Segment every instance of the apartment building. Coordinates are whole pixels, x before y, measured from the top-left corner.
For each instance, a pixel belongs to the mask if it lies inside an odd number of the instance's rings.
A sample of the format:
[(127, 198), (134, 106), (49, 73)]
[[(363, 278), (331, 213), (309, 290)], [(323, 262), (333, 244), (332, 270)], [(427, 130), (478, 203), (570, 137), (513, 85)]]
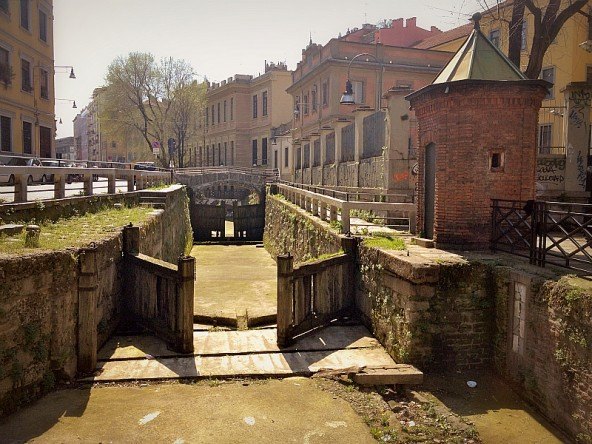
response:
[(238, 74), (219, 83), (210, 83), (206, 94), (207, 106), (201, 124), (202, 132), (197, 150), (197, 164), (205, 166), (231, 165), (244, 167), (261, 166), (270, 166), (272, 129), (290, 121), (292, 117), (292, 98), (285, 92), (291, 82), (291, 74), (284, 63), (266, 63), (264, 73), (256, 77)]
[(45, 157), (54, 157), (55, 119), (53, 24), (53, 0), (0, 0), (0, 152)]

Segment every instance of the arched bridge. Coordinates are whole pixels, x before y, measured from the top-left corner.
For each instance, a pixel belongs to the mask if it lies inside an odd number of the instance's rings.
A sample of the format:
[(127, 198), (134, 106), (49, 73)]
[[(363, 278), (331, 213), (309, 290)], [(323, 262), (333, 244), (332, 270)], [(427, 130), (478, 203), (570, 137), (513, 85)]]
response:
[(246, 189), (257, 194), (262, 202), (266, 183), (275, 182), (278, 177), (277, 170), (257, 168), (225, 167), (206, 167), (204, 168), (189, 168), (177, 169), (175, 173), (176, 179), (179, 183), (186, 185), (194, 191), (202, 191), (215, 188), (219, 186), (227, 186)]
[[(176, 180), (188, 187), (191, 201), (190, 206), (190, 213), (194, 236), (194, 240), (201, 241), (229, 239), (262, 241), (265, 218), (265, 187), (267, 183), (274, 182), (278, 179), (277, 170), (254, 168), (224, 167), (208, 167), (206, 168), (190, 168), (180, 169), (175, 172)], [(258, 196), (257, 203), (252, 202), (248, 197), (254, 193)], [(227, 199), (234, 201), (229, 208)], [(231, 229), (226, 222), (233, 222)], [(213, 202), (203, 198), (215, 198)], [(238, 201), (243, 202), (239, 206)]]

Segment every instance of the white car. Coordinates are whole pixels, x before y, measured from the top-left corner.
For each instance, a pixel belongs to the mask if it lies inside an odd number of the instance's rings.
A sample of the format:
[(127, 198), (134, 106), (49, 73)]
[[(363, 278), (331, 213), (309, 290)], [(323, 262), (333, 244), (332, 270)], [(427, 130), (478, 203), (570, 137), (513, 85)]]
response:
[[(2, 168), (3, 165), (8, 166), (34, 166), (41, 167), (42, 165), (40, 160), (36, 158), (22, 157), (18, 157), (0, 156), (0, 183), (6, 183), (9, 185), (14, 185), (15, 181), (14, 175), (12, 174), (3, 173)], [(41, 173), (37, 174), (32, 174), (28, 176), (27, 181), (28, 185), (34, 182), (48, 183), (49, 179), (45, 174)]]

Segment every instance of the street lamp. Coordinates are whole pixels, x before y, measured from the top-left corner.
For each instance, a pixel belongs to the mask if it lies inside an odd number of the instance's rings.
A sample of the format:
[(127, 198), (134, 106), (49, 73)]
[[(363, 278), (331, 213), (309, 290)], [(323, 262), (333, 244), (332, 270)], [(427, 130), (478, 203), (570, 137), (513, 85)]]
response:
[(77, 106), (75, 100), (69, 99), (56, 98), (55, 100), (58, 101), (66, 101), (71, 102), (73, 103), (72, 107), (73, 109), (77, 109)]
[(380, 102), (382, 94), (381, 92), (382, 88), (382, 79), (384, 67), (383, 61), (375, 56), (369, 53), (361, 53), (354, 56), (350, 61), (348, 65), (347, 77), (345, 90), (340, 100), (340, 104), (351, 105), (356, 104), (352, 84), (350, 80), (350, 72), (352, 63), (358, 58), (363, 56), (372, 57), (376, 62), (380, 63), (380, 75), (378, 89), (378, 94), (376, 100), (376, 107), (380, 109)]
[(55, 68), (59, 68), (68, 69), (69, 67), (70, 71), (69, 78), (72, 79), (76, 79), (76, 77), (74, 71), (73, 66), (69, 65), (57, 65), (53, 67)]

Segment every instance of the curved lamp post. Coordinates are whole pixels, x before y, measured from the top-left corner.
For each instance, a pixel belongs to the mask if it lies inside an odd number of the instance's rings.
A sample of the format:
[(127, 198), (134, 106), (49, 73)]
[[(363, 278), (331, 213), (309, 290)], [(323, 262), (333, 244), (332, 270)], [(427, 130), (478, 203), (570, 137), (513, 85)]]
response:
[(363, 56), (372, 57), (376, 62), (380, 63), (380, 75), (378, 87), (378, 94), (376, 100), (376, 107), (380, 109), (380, 103), (382, 84), (382, 79), (384, 67), (383, 61), (379, 59), (375, 56), (369, 53), (361, 53), (354, 56), (349, 62), (348, 67), (347, 77), (345, 90), (340, 100), (340, 104), (351, 105), (356, 104), (355, 100), (352, 84), (350, 80), (350, 71), (352, 63), (358, 58)]

